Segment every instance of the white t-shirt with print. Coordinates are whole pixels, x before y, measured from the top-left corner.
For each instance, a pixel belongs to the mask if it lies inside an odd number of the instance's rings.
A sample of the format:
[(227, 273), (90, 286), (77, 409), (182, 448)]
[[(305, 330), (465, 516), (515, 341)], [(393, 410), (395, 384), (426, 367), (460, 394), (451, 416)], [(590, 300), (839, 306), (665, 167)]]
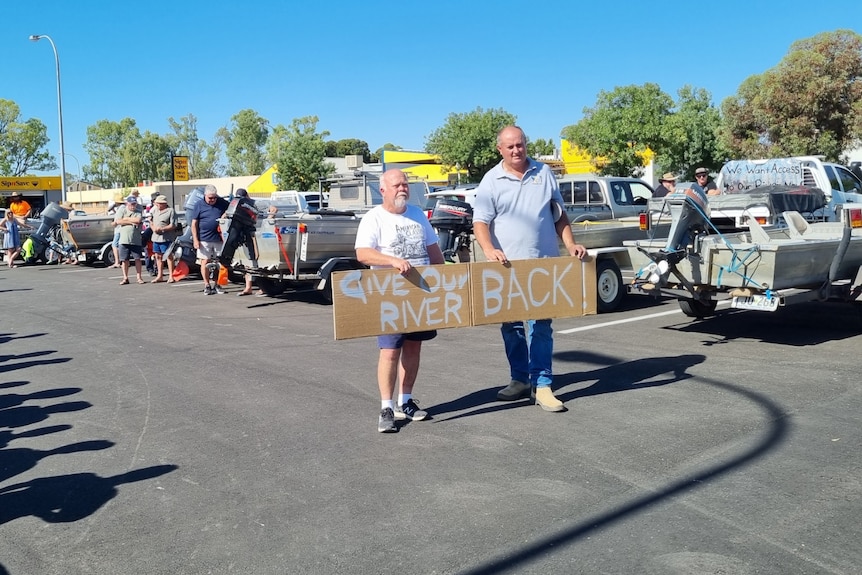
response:
[(417, 206), (409, 204), (403, 214), (394, 214), (386, 210), (381, 206), (376, 206), (363, 216), (358, 229), (355, 244), (355, 248), (373, 248), (385, 254), (408, 260), (412, 266), (428, 265), (430, 261), (426, 246), (438, 243), (438, 238), (424, 211)]

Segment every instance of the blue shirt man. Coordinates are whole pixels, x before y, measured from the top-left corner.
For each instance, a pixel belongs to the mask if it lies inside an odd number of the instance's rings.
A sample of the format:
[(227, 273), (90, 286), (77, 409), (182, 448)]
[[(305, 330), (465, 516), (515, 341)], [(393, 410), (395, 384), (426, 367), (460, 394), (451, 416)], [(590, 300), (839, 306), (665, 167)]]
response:
[(216, 278), (211, 278), (206, 264), (211, 261), (215, 262), (223, 247), (223, 243), (219, 228), (219, 220), (230, 204), (223, 198), (219, 197), (217, 190), (214, 185), (207, 185), (204, 194), (204, 200), (196, 202), (188, 217), (194, 244), (201, 267), (205, 285), (204, 294), (209, 295), (225, 292), (217, 284)]

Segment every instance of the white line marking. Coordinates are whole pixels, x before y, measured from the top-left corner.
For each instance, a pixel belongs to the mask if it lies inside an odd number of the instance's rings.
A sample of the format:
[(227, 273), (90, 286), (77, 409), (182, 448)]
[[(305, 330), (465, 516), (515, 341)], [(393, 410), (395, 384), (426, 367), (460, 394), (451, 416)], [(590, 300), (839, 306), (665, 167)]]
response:
[[(597, 324), (557, 331), (556, 333), (563, 334), (568, 334), (602, 328), (649, 319), (676, 314), (682, 313), (682, 309), (677, 309), (669, 311), (661, 312), (635, 317), (605, 322)], [(717, 306), (729, 305), (730, 300), (725, 300), (717, 303)]]

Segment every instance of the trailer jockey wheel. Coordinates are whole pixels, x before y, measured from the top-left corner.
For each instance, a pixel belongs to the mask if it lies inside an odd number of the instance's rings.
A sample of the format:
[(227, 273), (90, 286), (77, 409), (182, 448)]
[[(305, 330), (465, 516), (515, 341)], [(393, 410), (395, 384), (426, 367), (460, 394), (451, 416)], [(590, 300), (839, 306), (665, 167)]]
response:
[(205, 272), (206, 276), (205, 278), (207, 282), (212, 281), (217, 282), (218, 278), (219, 270), (219, 263), (215, 258), (207, 260), (206, 268)]

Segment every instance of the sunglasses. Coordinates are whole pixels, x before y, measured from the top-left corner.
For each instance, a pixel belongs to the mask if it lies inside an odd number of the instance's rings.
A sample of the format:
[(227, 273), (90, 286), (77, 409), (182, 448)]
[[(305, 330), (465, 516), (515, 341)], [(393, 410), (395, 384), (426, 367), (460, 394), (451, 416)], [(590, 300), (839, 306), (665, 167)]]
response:
[(697, 174), (694, 176), (698, 178), (701, 177), (707, 177), (708, 174), (703, 173), (701, 174)]

